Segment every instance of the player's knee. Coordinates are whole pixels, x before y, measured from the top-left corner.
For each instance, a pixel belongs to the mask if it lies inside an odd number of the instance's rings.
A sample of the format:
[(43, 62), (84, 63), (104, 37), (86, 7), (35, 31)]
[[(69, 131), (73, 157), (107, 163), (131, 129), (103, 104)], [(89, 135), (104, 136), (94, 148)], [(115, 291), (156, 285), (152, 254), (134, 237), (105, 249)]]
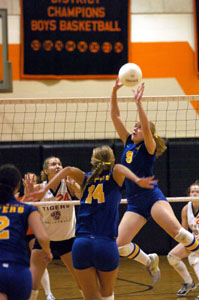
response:
[(167, 256), (168, 261), (171, 266), (175, 266), (182, 260), (180, 258), (176, 256), (171, 253), (170, 252)]
[(115, 298), (114, 299), (114, 294), (110, 295), (112, 296), (104, 297), (102, 297), (102, 300), (114, 300)]
[(134, 250), (134, 248), (135, 248), (133, 243), (128, 243), (130, 244), (127, 244), (118, 248), (120, 256), (125, 257), (129, 257), (127, 256), (131, 255)]
[(199, 258), (195, 253), (191, 253), (188, 257), (188, 260), (191, 267), (193, 267), (198, 264), (199, 264)]
[(187, 247), (188, 250), (190, 245), (191, 246), (191, 250), (195, 251), (197, 249), (194, 249), (195, 244), (196, 244), (196, 248), (197, 248), (197, 244), (198, 244), (194, 237), (192, 233), (191, 233), (187, 230), (182, 227), (181, 227), (178, 233), (175, 237), (175, 240), (180, 243), (181, 243)]

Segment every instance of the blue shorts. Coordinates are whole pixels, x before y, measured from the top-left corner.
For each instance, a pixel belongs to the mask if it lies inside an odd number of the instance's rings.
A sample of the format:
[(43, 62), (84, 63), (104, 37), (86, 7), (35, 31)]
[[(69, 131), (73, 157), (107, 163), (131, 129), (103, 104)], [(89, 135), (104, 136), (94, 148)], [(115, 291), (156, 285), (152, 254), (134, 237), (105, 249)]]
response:
[(4, 293), (8, 296), (8, 300), (28, 300), (30, 297), (32, 289), (32, 280), (31, 273), (28, 267), (21, 265), (14, 264), (10, 263), (4, 263), (0, 262), (0, 293)]
[(86, 269), (90, 267), (94, 267), (98, 270), (106, 272), (115, 270), (119, 265), (119, 254), (117, 245), (115, 240), (110, 238), (106, 238), (92, 237), (94, 238), (86, 237), (76, 237), (72, 249), (72, 259), (74, 268), (79, 270)]
[[(63, 255), (72, 251), (72, 246), (75, 238), (71, 238), (71, 239), (60, 241), (50, 241), (50, 246), (52, 254), (56, 257), (59, 256), (59, 257)], [(36, 239), (34, 244), (33, 249), (42, 249), (37, 239)]]
[(165, 197), (164, 195), (158, 187), (157, 186), (153, 188), (155, 189), (149, 190), (149, 189), (144, 191), (141, 193), (135, 195), (130, 198), (127, 199), (128, 204), (127, 209), (127, 211), (135, 212), (136, 213), (143, 216), (144, 218), (149, 219), (151, 216), (151, 209), (155, 202), (162, 200), (167, 201), (168, 201)]

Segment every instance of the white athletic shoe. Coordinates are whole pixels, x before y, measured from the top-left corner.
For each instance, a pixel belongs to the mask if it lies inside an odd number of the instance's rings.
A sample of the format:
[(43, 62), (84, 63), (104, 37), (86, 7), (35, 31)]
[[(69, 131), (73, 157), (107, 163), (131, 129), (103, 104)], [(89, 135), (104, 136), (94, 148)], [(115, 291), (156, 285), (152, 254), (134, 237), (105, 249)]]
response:
[(150, 277), (151, 277), (154, 284), (156, 284), (160, 279), (160, 275), (159, 262), (159, 258), (157, 254), (153, 253), (154, 254), (149, 254), (150, 260), (151, 258), (151, 263), (146, 268), (149, 273)]
[(184, 296), (188, 294), (188, 293), (196, 288), (196, 285), (194, 281), (193, 280), (191, 284), (185, 283), (183, 284), (181, 289), (177, 292), (177, 296)]
[(47, 296), (46, 299), (47, 300), (55, 300), (55, 297), (51, 294)]
[(199, 300), (199, 295), (197, 296), (196, 296), (195, 300)]

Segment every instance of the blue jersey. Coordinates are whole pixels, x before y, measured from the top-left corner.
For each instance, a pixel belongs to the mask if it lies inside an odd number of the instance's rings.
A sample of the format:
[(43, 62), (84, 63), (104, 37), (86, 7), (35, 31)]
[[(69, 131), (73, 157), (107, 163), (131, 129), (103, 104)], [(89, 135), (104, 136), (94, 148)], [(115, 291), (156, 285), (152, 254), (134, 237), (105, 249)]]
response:
[[(119, 216), (118, 207), (121, 200), (121, 189), (118, 185), (113, 178), (113, 172), (109, 173), (102, 173), (99, 178), (96, 178), (94, 182), (86, 187), (80, 203), (77, 220), (76, 229), (76, 236), (90, 236), (103, 237), (116, 238), (118, 234), (118, 228)], [(85, 180), (91, 174), (89, 173), (85, 174)]]
[[(146, 177), (151, 176), (153, 175), (153, 171), (154, 165), (156, 159), (155, 152), (153, 155), (149, 154), (145, 146), (144, 141), (143, 141), (138, 144), (134, 144), (134, 143), (131, 139), (131, 135), (130, 135), (127, 140), (125, 146), (122, 156), (121, 160), (122, 164), (128, 168), (133, 172), (139, 177)], [(125, 181), (125, 185), (126, 195), (127, 199), (133, 195), (147, 190), (141, 187), (140, 187), (134, 182), (126, 178)]]
[(0, 205), (0, 262), (3, 262), (19, 264), (29, 266), (29, 260), (26, 243), (26, 234), (28, 227), (28, 215), (37, 209), (31, 205), (19, 202), (13, 197), (10, 202)]

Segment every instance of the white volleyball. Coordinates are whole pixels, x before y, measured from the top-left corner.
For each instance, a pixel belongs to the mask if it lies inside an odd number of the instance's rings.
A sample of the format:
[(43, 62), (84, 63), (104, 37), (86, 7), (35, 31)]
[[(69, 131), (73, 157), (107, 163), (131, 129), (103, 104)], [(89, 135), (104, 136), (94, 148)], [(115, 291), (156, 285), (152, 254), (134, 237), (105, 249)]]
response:
[(139, 66), (134, 63), (125, 63), (120, 69), (118, 75), (119, 79), (122, 84), (126, 86), (131, 87), (138, 85), (141, 82), (142, 78), (142, 72)]

